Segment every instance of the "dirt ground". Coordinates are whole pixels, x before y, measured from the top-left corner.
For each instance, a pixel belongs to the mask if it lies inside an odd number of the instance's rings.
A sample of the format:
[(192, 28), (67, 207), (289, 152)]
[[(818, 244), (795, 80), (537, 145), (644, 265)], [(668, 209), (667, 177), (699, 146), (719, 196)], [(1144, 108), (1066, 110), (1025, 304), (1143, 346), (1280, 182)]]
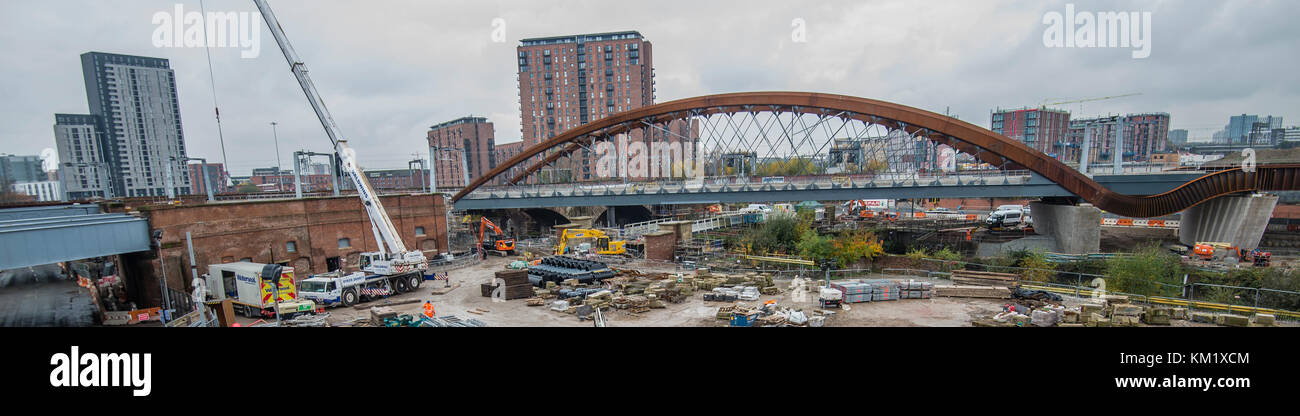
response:
[[(380, 306), (388, 302), (415, 299), (433, 301), (437, 315), (454, 315), (462, 319), (475, 318), (490, 326), (513, 327), (546, 326), (592, 326), (592, 321), (579, 321), (576, 316), (551, 310), (546, 306), (527, 307), (523, 300), (495, 301), (480, 295), (479, 284), (490, 282), (495, 271), (503, 269), (508, 260), (493, 257), (478, 265), (452, 272), (451, 283), (461, 286), (446, 294), (433, 296), (432, 289), (441, 286), (442, 282), (427, 281), (416, 291), (362, 304), (360, 306)], [(968, 326), (975, 317), (991, 315), (999, 311), (1003, 302), (998, 300), (936, 298), (853, 304), (850, 310), (838, 310), (825, 321), (827, 327), (878, 326)], [(665, 309), (654, 309), (642, 314), (634, 314), (624, 310), (607, 310), (605, 316), (609, 327), (726, 327), (728, 321), (714, 318), (718, 308), (730, 304), (725, 302), (704, 302), (698, 291), (681, 304), (666, 303)], [(810, 314), (816, 307), (816, 293), (806, 293), (803, 302), (797, 302), (789, 289), (778, 295), (763, 296), (757, 301), (745, 302), (753, 307), (774, 298), (779, 305), (801, 309)], [(369, 319), (369, 310), (344, 307), (327, 309), (331, 326), (349, 326), (357, 319)], [(389, 306), (401, 314), (420, 315), (423, 302)], [(673, 271), (659, 266), (631, 264), (618, 266), (645, 271)], [(778, 285), (785, 289), (791, 284), (789, 280), (777, 280)], [(237, 318), (245, 325), (255, 320), (244, 318)], [(489, 311), (481, 314), (469, 313), (479, 309)], [(885, 276), (862, 276), (881, 279)]]

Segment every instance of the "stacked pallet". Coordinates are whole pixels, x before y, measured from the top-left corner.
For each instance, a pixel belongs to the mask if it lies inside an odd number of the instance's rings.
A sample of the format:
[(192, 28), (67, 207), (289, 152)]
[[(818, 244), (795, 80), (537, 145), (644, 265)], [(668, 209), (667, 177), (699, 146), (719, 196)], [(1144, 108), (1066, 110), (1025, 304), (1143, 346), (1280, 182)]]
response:
[(928, 299), (932, 297), (934, 287), (933, 283), (925, 282), (907, 281), (909, 282), (899, 282), (898, 285), (900, 289), (900, 295), (902, 299)]
[(872, 283), (854, 280), (852, 281), (839, 281), (830, 283), (830, 287), (844, 293), (844, 302), (849, 303), (859, 303), (872, 301), (873, 287)]
[(935, 296), (946, 297), (961, 297), (982, 298), (1005, 299), (1010, 299), (1011, 295), (1011, 291), (1008, 287), (987, 286), (947, 285), (935, 285), (933, 288)]
[(1019, 276), (1014, 274), (988, 272), (965, 270), (956, 270), (951, 273), (952, 280), (955, 285), (974, 286), (993, 286), (1014, 287), (1019, 280)]
[(481, 295), (485, 297), (492, 297), (499, 284), (504, 284), (504, 300), (526, 299), (534, 296), (533, 285), (529, 282), (527, 270), (502, 270), (495, 273), (496, 279), (491, 283), (481, 285)]

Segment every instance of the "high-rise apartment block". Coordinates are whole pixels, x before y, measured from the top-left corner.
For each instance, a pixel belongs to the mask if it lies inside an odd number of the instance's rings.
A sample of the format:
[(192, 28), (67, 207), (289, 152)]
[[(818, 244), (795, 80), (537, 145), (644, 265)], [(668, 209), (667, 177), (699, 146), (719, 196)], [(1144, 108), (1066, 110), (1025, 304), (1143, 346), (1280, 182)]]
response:
[[(522, 127), (522, 146), (530, 147), (580, 125), (621, 112), (654, 104), (655, 95), (652, 45), (638, 31), (615, 32), (523, 39), (517, 49), (517, 61)], [(596, 158), (584, 149), (566, 165), (559, 166), (565, 173), (557, 177), (572, 180), (595, 180), (594, 163)]]
[(43, 170), (43, 160), (37, 155), (24, 156), (0, 154), (0, 186), (5, 182), (36, 182), (48, 180), (47, 174)]
[(485, 174), (496, 165), (494, 130), (494, 125), (483, 117), (463, 117), (458, 119), (431, 126), (427, 134), (428, 144), (431, 148), (434, 156), (433, 165), (437, 187), (453, 187), (466, 185), (466, 175), (470, 181)]
[(190, 193), (198, 195), (207, 193), (207, 187), (211, 187), (214, 194), (221, 194), (234, 191), (227, 184), (225, 179), (228, 175), (221, 163), (194, 163), (186, 165), (188, 173), (193, 180), (190, 189)]
[(1021, 142), (1034, 149), (1062, 161), (1078, 160), (1078, 147), (1071, 147), (1066, 134), (1070, 124), (1070, 112), (1042, 107), (1040, 108), (1026, 108), (1014, 110), (997, 110), (992, 113), (991, 130), (998, 133)]
[[(61, 163), (60, 170), (70, 196), (92, 194), (130, 197), (167, 195), (169, 180), (174, 194), (191, 194), (191, 180), (186, 164), (186, 154), (178, 103), (175, 76), (167, 59), (93, 52), (80, 55), (90, 115), (56, 114), (55, 135)], [(105, 173), (101, 186), (93, 188), (81, 187), (82, 182), (91, 187), (100, 168)]]
[[(1069, 132), (1070, 141), (1086, 148), (1089, 153), (1087, 158), (1088, 164), (1113, 163), (1116, 152), (1122, 153), (1124, 162), (1149, 162), (1154, 154), (1165, 153), (1169, 148), (1169, 132), (1170, 115), (1166, 113), (1143, 113), (1141, 114), (1117, 115), (1071, 120)], [(1116, 149), (1117, 137), (1122, 144), (1122, 149)], [(1080, 162), (1079, 158), (1068, 162)], [(1116, 136), (1123, 131), (1123, 137)]]

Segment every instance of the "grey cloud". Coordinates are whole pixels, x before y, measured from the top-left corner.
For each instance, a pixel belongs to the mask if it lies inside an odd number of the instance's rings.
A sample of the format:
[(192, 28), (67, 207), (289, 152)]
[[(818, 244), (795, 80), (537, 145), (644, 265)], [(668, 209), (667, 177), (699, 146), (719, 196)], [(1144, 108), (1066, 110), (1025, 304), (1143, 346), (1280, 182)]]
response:
[[(1127, 49), (1048, 49), (1041, 44), (1043, 12), (1064, 10), (1065, 1), (824, 1), (805, 3), (774, 1), (416, 1), (270, 0), (332, 112), (367, 167), (403, 167), (412, 154), (424, 154), (423, 137), (429, 125), (469, 114), (488, 116), (496, 123), (498, 143), (520, 138), (514, 51), (520, 38), (636, 29), (653, 41), (659, 102), (703, 94), (755, 90), (804, 90), (867, 96), (940, 112), (947, 108), (967, 121), (986, 126), (993, 107), (1035, 106), (1047, 99), (1078, 98), (1141, 92), (1142, 96), (1083, 104), (1083, 115), (1117, 112), (1164, 111), (1172, 113), (1174, 127), (1192, 127), (1195, 138), (1242, 112), (1285, 116), (1289, 124), (1300, 124), (1300, 71), (1296, 71), (1300, 32), (1291, 21), (1300, 14), (1300, 3), (1292, 1), (1120, 1), (1074, 2), (1079, 11), (1152, 11), (1154, 43), (1150, 59), (1131, 60)], [(50, 2), (3, 2), (0, 49), (8, 57), (1, 69), (0, 152), (34, 154), (53, 145), (53, 112), (87, 112), (78, 55), (90, 50), (167, 57), (177, 72), (186, 140), (193, 156), (221, 158), (203, 49), (157, 49), (150, 44), (152, 12), (171, 10), (176, 1), (66, 1)], [(269, 122), (278, 121), (282, 160), (294, 149), (325, 150), (328, 142), (270, 35), (263, 27), (261, 57), (241, 60), (236, 49), (213, 49), (212, 56), (230, 167), (237, 174), (274, 163)], [(208, 11), (256, 11), (247, 0), (206, 0)], [(791, 43), (791, 19), (807, 22), (808, 43)], [(507, 43), (491, 43), (492, 18), (506, 19)], [(187, 10), (198, 10), (198, 0), (183, 0)], [(1063, 107), (1077, 114), (1078, 104)]]

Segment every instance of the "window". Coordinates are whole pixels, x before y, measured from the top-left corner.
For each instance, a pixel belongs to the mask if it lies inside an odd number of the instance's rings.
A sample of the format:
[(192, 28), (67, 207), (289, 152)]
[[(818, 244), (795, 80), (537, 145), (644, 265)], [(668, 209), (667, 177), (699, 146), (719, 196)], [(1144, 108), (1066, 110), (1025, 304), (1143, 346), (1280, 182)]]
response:
[(425, 235), (425, 228), (421, 226), (417, 226), (415, 229), (415, 235), (420, 236), (421, 236)]
[(286, 251), (290, 253), (292, 253), (296, 252), (296, 243), (292, 241), (286, 243)]
[(343, 249), (350, 248), (351, 247), (349, 238), (340, 238), (338, 241), (338, 247), (339, 249)]

